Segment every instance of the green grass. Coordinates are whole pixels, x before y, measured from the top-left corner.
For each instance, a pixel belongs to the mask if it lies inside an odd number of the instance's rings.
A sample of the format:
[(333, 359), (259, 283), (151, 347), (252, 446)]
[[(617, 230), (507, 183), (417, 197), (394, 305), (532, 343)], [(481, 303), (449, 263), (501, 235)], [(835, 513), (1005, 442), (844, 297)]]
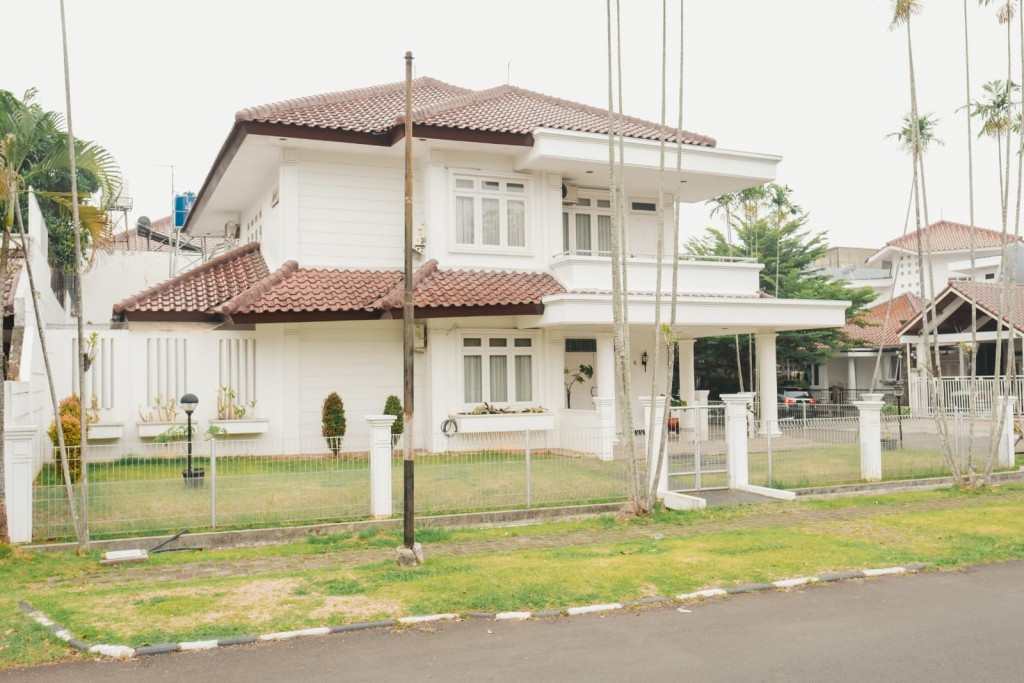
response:
[[(0, 553), (0, 668), (79, 657), (18, 611), (15, 601), (24, 599), (87, 641), (135, 645), (232, 636), (438, 612), (563, 609), (571, 605), (628, 600), (845, 569), (925, 562), (945, 568), (1024, 557), (1024, 540), (1018, 523), (1024, 511), (1024, 484), (979, 491), (946, 490), (681, 512), (658, 511), (652, 519), (624, 522), (611, 517), (568, 523), (497, 529), (418, 529), (417, 538), (427, 546), (427, 564), (416, 570), (398, 570), (392, 558), (400, 533), (369, 527), (358, 533), (311, 538), (288, 545), (153, 555), (148, 565), (99, 568), (97, 555), (37, 554), (20, 548)], [(353, 567), (297, 568), (286, 572), (178, 581), (165, 580), (177, 568), (196, 562), (215, 563), (380, 548), (380, 560)], [(592, 542), (512, 552), (503, 550), (457, 557), (430, 557), (430, 544), (573, 534), (592, 532)], [(856, 517), (795, 523), (789, 512), (862, 508)], [(603, 541), (601, 535), (624, 527), (656, 525), (649, 536), (622, 542)], [(930, 502), (957, 499), (956, 510), (930, 509)], [(703, 524), (703, 534), (687, 533)]]

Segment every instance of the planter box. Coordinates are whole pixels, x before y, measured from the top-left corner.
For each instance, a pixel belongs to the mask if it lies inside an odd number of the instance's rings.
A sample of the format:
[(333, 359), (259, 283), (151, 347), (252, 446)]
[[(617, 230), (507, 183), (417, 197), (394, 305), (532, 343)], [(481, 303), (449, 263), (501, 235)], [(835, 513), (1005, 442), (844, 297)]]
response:
[(554, 429), (555, 419), (554, 413), (548, 412), (546, 413), (495, 414), (471, 415), (458, 415), (454, 417), (460, 433), (516, 432), (521, 431), (542, 431)]
[(226, 435), (240, 435), (263, 434), (269, 432), (269, 419), (265, 418), (242, 418), (244, 419), (220, 420), (211, 420), (209, 425), (225, 429)]
[(87, 437), (89, 441), (95, 441), (119, 439), (123, 437), (124, 429), (124, 425), (121, 421), (116, 423), (94, 423), (88, 426)]
[[(183, 421), (179, 422), (137, 422), (138, 432), (139, 438), (153, 438), (159, 435), (168, 429), (176, 426), (187, 427), (186, 422)], [(193, 438), (195, 439), (200, 433), (198, 429), (198, 423), (193, 420)]]

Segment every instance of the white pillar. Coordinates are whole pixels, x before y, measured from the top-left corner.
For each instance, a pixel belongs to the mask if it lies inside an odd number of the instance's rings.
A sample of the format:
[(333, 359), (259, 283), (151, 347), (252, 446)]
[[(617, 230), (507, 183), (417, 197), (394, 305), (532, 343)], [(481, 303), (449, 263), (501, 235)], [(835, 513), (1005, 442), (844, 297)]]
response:
[[(678, 344), (679, 378), (679, 398), (689, 406), (695, 406), (694, 348), (695, 340), (691, 339), (679, 339)], [(694, 416), (697, 412), (693, 410), (681, 411), (680, 428), (688, 430), (694, 428)], [(671, 367), (667, 371), (672, 372)]]
[(867, 400), (854, 402), (859, 412), (859, 423), (861, 474), (862, 479), (869, 481), (880, 481), (882, 477), (881, 434), (881, 410), (884, 404), (881, 398), (881, 394), (865, 394)]
[[(1015, 446), (1014, 418), (1015, 396), (998, 396), (997, 403), (1000, 411), (999, 415), (1004, 416), (1002, 432), (999, 438), (999, 443), (996, 466), (1001, 467), (1013, 467), (1015, 463), (1014, 444)], [(998, 425), (998, 421), (993, 424)]]
[[(857, 389), (856, 368), (855, 358), (852, 356), (847, 356), (847, 384), (846, 388), (849, 393), (845, 395), (849, 398), (855, 398), (857, 394), (853, 393)], [(851, 402), (848, 399), (847, 402)]]
[(757, 334), (757, 361), (760, 390), (761, 432), (770, 429), (772, 434), (780, 433), (778, 423), (777, 372), (776, 340), (777, 334), (773, 332), (762, 332)]
[(709, 435), (709, 412), (707, 409), (710, 390), (698, 390), (694, 392), (694, 398), (695, 426), (698, 431), (697, 436), (698, 440), (703, 442), (707, 440)]
[[(392, 516), (392, 451), (391, 426), (398, 417), (393, 415), (371, 415), (366, 417), (370, 430), (370, 458), (371, 516), (375, 518), (386, 518)], [(411, 438), (411, 434), (406, 434), (403, 438)]]
[(595, 404), (599, 427), (598, 432), (598, 458), (604, 461), (609, 461), (613, 459), (613, 444), (615, 427), (614, 404), (614, 398), (608, 397), (595, 397), (593, 400)]
[[(657, 395), (652, 403), (651, 396), (643, 396), (639, 397), (640, 402), (643, 407), (644, 417), (643, 427), (645, 436), (645, 452), (648, 458), (649, 476), (648, 484), (653, 486), (657, 463), (657, 454), (653, 454), (651, 443), (655, 444), (653, 451), (657, 451), (661, 443), (667, 397), (663, 395)], [(668, 490), (668, 463), (664, 462), (659, 479), (655, 488), (657, 498), (662, 498), (664, 493)], [(649, 429), (653, 409), (656, 415), (654, 429)]]
[(32, 540), (33, 506), (34, 453), (39, 430), (37, 426), (6, 426), (4, 439), (5, 481), (9, 535), (11, 543), (28, 543)]
[(724, 394), (720, 396), (725, 405), (725, 430), (727, 455), (728, 485), (730, 489), (739, 489), (749, 484), (748, 443), (747, 423), (748, 415), (748, 408), (752, 402), (754, 394), (750, 392), (733, 394)]

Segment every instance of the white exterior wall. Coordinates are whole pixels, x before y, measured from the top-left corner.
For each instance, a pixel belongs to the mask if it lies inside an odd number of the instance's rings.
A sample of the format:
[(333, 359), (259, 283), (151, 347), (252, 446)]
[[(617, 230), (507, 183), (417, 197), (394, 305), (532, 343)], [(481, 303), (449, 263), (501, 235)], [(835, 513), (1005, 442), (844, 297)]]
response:
[[(167, 280), (171, 253), (133, 251), (129, 252), (120, 251), (109, 253), (101, 251), (96, 254), (91, 268), (83, 274), (83, 297), (84, 319), (87, 324), (106, 325), (111, 321), (113, 305), (119, 301)], [(47, 282), (50, 275), (47, 270)]]

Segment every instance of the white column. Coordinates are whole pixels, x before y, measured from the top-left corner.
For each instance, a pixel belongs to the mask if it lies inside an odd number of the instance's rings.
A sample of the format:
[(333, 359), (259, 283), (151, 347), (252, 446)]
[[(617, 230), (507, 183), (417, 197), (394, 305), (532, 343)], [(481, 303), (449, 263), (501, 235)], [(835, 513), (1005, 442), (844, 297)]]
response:
[(747, 423), (748, 409), (753, 400), (754, 393), (750, 392), (733, 394), (724, 394), (720, 396), (725, 405), (725, 430), (727, 455), (728, 485), (730, 489), (739, 489), (749, 484), (748, 443)]
[[(644, 417), (643, 427), (645, 436), (645, 452), (648, 458), (649, 478), (648, 485), (653, 485), (656, 472), (657, 460), (657, 455), (652, 452), (652, 443), (654, 444), (653, 451), (657, 451), (662, 442), (661, 438), (664, 425), (665, 410), (668, 402), (666, 396), (660, 395), (654, 398), (653, 402), (651, 396), (643, 396), (639, 397), (640, 402), (643, 407)], [(660, 499), (668, 489), (668, 467), (667, 462), (663, 464), (656, 488), (656, 497)], [(656, 415), (654, 429), (650, 429), (652, 409)]]
[(696, 390), (694, 393), (694, 401), (695, 423), (698, 430), (697, 439), (702, 442), (707, 440), (709, 435), (709, 413), (707, 408), (710, 390)]
[[(1015, 442), (1014, 423), (1014, 412), (1015, 396), (999, 396), (997, 402), (1003, 421), (1002, 432), (999, 437), (999, 442), (996, 466), (1001, 467), (1014, 467), (1015, 461), (1014, 446)], [(993, 423), (998, 426), (998, 422)]]
[(853, 402), (859, 412), (859, 426), (861, 466), (861, 478), (868, 481), (880, 481), (882, 477), (881, 436), (881, 410), (884, 404), (881, 398), (881, 394), (868, 394), (864, 396), (869, 400)]
[(32, 540), (33, 506), (33, 492), (32, 485), (35, 474), (33, 463), (39, 429), (35, 426), (5, 426), (4, 446), (6, 501), (10, 542), (15, 543), (28, 543)]
[[(856, 396), (855, 391), (857, 389), (856, 368), (855, 358), (852, 356), (847, 356), (847, 382), (846, 389), (852, 393), (847, 393), (846, 396), (852, 398)], [(848, 399), (847, 402), (851, 402)]]
[(757, 334), (757, 361), (760, 386), (761, 432), (764, 433), (766, 429), (771, 429), (771, 433), (780, 434), (778, 424), (777, 371), (776, 340), (777, 334), (773, 332), (762, 332)]
[(614, 398), (608, 397), (595, 397), (593, 400), (595, 404), (599, 427), (598, 434), (598, 458), (604, 461), (609, 461), (613, 459), (613, 444), (615, 427), (614, 404)]
[[(679, 381), (679, 398), (685, 402), (687, 406), (695, 406), (694, 354), (695, 339), (680, 339), (678, 343)], [(680, 428), (684, 430), (693, 429), (696, 410), (686, 410), (681, 412)], [(671, 367), (667, 371), (672, 372)]]
[[(392, 514), (392, 451), (391, 426), (398, 417), (393, 415), (371, 415), (366, 417), (370, 430), (370, 458), (371, 516), (375, 518), (389, 518)], [(404, 438), (410, 438), (412, 434), (407, 434)]]

